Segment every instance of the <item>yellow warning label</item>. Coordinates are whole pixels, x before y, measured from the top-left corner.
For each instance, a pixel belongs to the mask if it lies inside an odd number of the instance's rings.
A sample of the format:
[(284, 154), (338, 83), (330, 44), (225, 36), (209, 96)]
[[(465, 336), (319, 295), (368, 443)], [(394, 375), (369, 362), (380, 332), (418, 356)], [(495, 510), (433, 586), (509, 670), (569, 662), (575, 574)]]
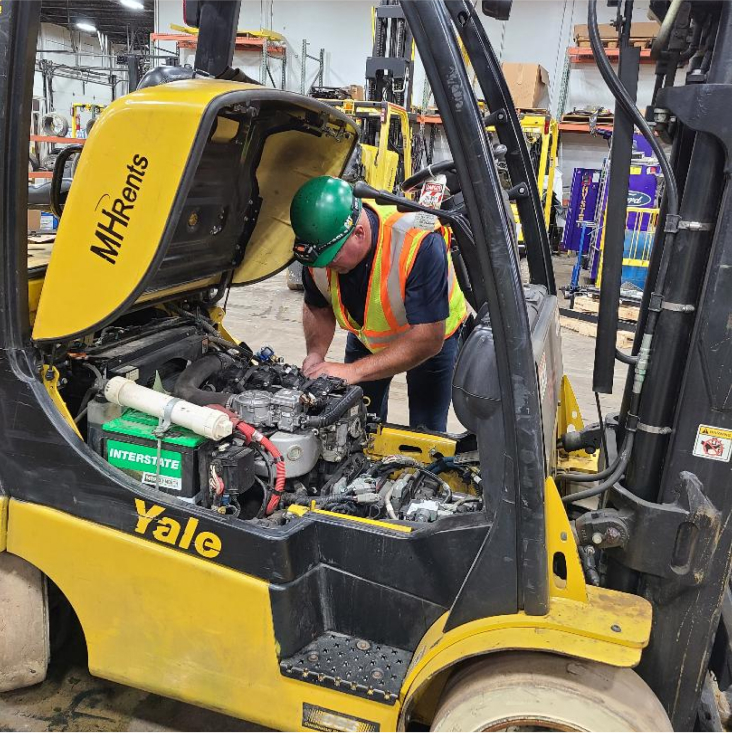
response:
[(706, 425), (700, 424), (698, 428), (694, 443), (693, 451), (693, 455), (704, 459), (729, 462), (732, 457), (732, 430)]
[(732, 439), (732, 430), (727, 430), (705, 425), (699, 425), (699, 434), (714, 437), (726, 439)]

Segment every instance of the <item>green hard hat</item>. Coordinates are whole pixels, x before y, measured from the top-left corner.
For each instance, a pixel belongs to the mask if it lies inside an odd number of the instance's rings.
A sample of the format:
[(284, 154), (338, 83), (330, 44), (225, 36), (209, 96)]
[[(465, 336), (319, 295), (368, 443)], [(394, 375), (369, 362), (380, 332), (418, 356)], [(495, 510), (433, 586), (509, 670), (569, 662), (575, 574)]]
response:
[(290, 210), (291, 224), (296, 236), (294, 247), (294, 255), (297, 260), (308, 266), (315, 267), (326, 267), (331, 263), (353, 232), (358, 222), (362, 206), (361, 200), (354, 197), (352, 187), (341, 179), (329, 176), (322, 176), (311, 179), (302, 186), (294, 196)]

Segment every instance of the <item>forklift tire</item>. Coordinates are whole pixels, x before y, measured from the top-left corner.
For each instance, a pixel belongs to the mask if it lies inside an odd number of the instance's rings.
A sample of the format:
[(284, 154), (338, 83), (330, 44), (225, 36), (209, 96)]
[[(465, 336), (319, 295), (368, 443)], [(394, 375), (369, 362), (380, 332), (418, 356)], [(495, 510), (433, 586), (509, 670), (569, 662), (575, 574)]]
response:
[(0, 692), (18, 689), (42, 682), (46, 676), (50, 654), (48, 606), (45, 578), (39, 570), (19, 557), (4, 551), (0, 553)]
[(520, 651), (492, 654), (459, 670), (447, 682), (430, 729), (436, 731), (556, 730), (565, 731), (672, 731), (671, 723), (663, 707), (646, 683), (632, 669), (612, 667), (604, 664), (545, 653)]

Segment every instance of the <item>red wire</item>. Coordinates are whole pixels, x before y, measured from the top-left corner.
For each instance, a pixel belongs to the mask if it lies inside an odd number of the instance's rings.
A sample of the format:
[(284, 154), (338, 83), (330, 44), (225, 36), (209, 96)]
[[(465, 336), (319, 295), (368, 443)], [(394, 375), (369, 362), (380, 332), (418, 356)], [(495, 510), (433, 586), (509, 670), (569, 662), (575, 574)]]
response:
[(234, 413), (221, 405), (212, 404), (207, 406), (224, 413), (230, 418), (234, 428), (244, 435), (247, 443), (254, 441), (259, 443), (272, 457), (275, 464), (276, 477), (272, 496), (269, 500), (265, 509), (265, 514), (269, 515), (277, 509), (281, 494), (285, 491), (286, 472), (284, 460), (280, 452), (271, 441), (254, 427), (243, 421)]

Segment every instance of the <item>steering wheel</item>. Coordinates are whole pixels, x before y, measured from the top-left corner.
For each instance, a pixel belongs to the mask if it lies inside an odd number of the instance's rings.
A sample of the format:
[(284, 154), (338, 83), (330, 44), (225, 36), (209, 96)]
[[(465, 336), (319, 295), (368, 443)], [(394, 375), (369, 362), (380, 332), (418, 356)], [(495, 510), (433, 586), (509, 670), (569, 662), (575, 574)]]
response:
[(63, 189), (64, 173), (66, 164), (72, 155), (76, 154), (80, 154), (83, 149), (83, 145), (77, 144), (67, 146), (60, 151), (57, 157), (54, 167), (53, 175), (50, 188), (50, 207), (54, 215), (60, 219), (62, 215), (68, 190), (64, 193)]
[(404, 181), (401, 185), (401, 189), (405, 192), (412, 190), (420, 186), (427, 180), (441, 174), (447, 174), (447, 186), (451, 193), (457, 193), (460, 189), (455, 169), (455, 165), (453, 160), (446, 160), (426, 167), (418, 171)]

